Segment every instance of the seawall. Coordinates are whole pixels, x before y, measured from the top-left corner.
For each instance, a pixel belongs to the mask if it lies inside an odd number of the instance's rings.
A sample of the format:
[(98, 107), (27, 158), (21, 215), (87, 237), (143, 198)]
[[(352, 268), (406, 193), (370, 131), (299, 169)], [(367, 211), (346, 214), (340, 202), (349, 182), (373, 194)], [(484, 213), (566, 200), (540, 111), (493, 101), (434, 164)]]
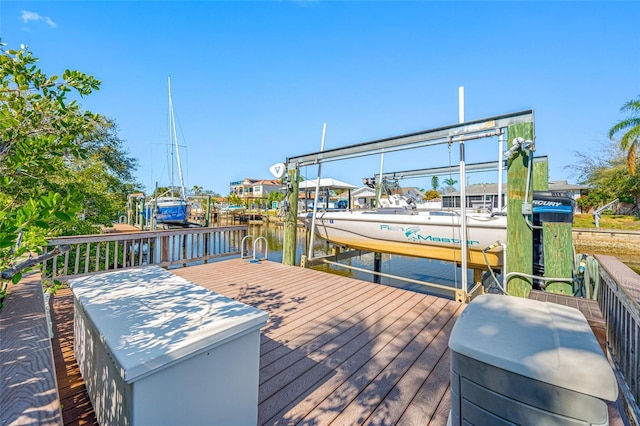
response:
[(586, 251), (609, 252), (640, 255), (640, 231), (610, 229), (573, 228), (572, 232), (574, 244), (578, 251)]

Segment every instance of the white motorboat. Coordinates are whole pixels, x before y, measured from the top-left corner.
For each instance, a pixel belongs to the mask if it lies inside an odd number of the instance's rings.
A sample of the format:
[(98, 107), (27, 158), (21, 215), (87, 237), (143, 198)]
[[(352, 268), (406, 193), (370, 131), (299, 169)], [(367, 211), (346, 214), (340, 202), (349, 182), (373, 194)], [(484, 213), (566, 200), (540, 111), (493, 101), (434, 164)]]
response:
[[(382, 208), (375, 210), (329, 211), (316, 213), (315, 230), (316, 235), (335, 244), (361, 250), (380, 252), (457, 262), (462, 260), (461, 215), (456, 211), (435, 211), (400, 208)], [(469, 267), (477, 269), (501, 268), (503, 264), (502, 242), (506, 242), (506, 216), (480, 213), (467, 214), (467, 262)], [(307, 228), (311, 229), (313, 213), (306, 213), (301, 218)]]

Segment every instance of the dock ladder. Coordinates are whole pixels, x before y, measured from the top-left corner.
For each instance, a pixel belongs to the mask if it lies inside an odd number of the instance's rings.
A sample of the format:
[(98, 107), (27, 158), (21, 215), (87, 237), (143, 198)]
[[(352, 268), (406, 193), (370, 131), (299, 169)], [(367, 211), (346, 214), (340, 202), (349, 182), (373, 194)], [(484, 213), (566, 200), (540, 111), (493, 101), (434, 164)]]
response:
[[(252, 263), (258, 263), (262, 260), (268, 260), (268, 246), (266, 238), (261, 236), (255, 239), (253, 235), (246, 235), (241, 242), (241, 258), (246, 260), (247, 258)], [(263, 241), (264, 257), (262, 258), (256, 258), (256, 251), (257, 245), (259, 241)], [(250, 256), (247, 249), (247, 254), (245, 254), (245, 242), (249, 239), (253, 239), (252, 249), (252, 253)]]

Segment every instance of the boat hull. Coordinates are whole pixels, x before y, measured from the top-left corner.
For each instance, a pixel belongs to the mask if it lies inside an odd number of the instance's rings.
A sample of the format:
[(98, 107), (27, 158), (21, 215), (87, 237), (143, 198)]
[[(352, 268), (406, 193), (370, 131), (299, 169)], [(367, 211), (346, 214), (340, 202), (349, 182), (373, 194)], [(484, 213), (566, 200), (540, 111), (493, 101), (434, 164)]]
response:
[[(330, 242), (355, 249), (455, 262), (460, 263), (462, 259), (462, 241), (460, 231), (460, 216), (454, 212), (373, 212), (346, 211), (317, 213), (315, 226), (316, 234)], [(482, 251), (497, 242), (506, 242), (506, 217), (482, 215), (467, 216), (467, 263), (470, 268), (487, 270), (489, 265), (493, 268), (501, 268), (503, 264), (502, 246), (498, 244), (494, 247), (486, 251), (486, 261)], [(311, 228), (312, 214), (307, 214), (302, 218), (307, 228)]]
[(188, 223), (189, 213), (189, 203), (184, 200), (180, 199), (160, 200), (159, 198), (155, 211), (156, 222), (160, 224), (171, 224), (182, 225)]

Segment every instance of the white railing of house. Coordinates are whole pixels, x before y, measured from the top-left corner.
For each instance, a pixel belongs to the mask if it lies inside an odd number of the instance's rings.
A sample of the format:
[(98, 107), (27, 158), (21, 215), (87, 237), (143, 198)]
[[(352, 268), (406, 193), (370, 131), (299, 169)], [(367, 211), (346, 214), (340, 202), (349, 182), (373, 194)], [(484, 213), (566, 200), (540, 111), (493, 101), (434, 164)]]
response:
[(70, 278), (101, 272), (140, 267), (148, 265), (157, 265), (168, 268), (179, 265), (185, 266), (200, 263), (205, 263), (210, 260), (240, 254), (242, 239), (247, 235), (247, 226), (230, 226), (174, 229), (168, 230), (62, 237), (51, 239), (44, 249), (47, 253), (57, 247), (70, 246), (71, 250), (55, 256), (43, 263), (43, 277), (53, 278), (64, 281)]
[(596, 255), (600, 268), (601, 285), (598, 300), (599, 305), (606, 323), (607, 331), (607, 342), (616, 366), (624, 380), (618, 380), (625, 398), (627, 415), (631, 418), (635, 418), (636, 422), (640, 420), (640, 412), (638, 405), (640, 398), (640, 277), (628, 267), (613, 256)]

